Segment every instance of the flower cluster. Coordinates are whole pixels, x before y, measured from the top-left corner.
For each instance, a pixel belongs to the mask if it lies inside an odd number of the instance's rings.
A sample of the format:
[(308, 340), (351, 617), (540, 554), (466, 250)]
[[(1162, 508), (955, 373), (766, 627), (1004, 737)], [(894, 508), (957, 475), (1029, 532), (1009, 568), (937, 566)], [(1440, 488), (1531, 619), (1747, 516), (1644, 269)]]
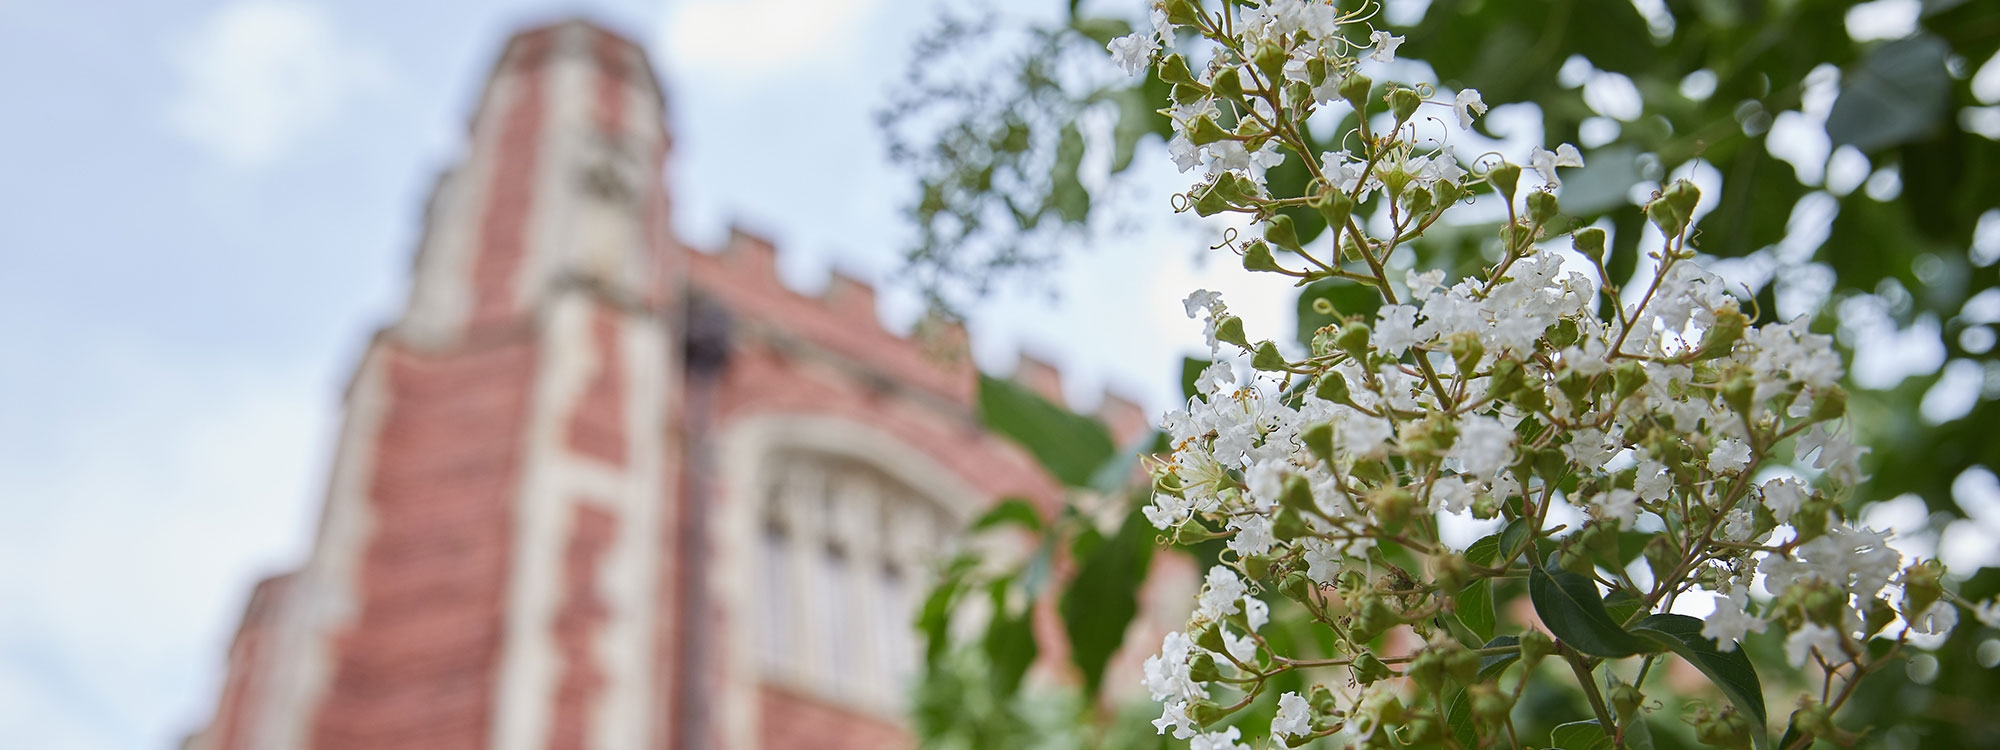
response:
[[(1510, 698), (1481, 660), (1570, 658), (1607, 734), (1633, 719), (1638, 685), (1606, 702), (1588, 673), (1606, 660), (1685, 647), (1736, 659), (1744, 635), (1779, 627), (1795, 666), (1817, 660), (1829, 682), (1844, 664), (1848, 685), (1888, 657), (1868, 653), (1868, 638), (1947, 633), (1958, 614), (1937, 562), (1904, 560), (1881, 533), (1850, 524), (1840, 503), (1863, 477), (1847, 430), (1840, 357), (1808, 319), (1764, 323), (1696, 260), (1694, 185), (1664, 185), (1645, 210), (1665, 242), (1627, 285), (1607, 273), (1605, 230), (1564, 227), (1557, 170), (1584, 166), (1574, 145), (1534, 150), (1522, 166), (1492, 153), (1464, 163), (1445, 137), (1418, 137), (1418, 112), (1435, 110), (1466, 130), (1488, 109), (1478, 92), (1372, 82), (1362, 64), (1392, 60), (1402, 39), (1368, 26), (1368, 15), (1314, 0), (1242, 1), (1208, 13), (1192, 0), (1162, 0), (1153, 7), (1151, 27), (1108, 45), (1128, 73), (1151, 70), (1173, 88), (1171, 156), (1181, 171), (1203, 170), (1177, 209), (1243, 215), (1262, 228), (1261, 238), (1227, 242), (1248, 271), (1371, 288), (1380, 304), (1352, 310), (1318, 304), (1337, 321), (1317, 331), (1301, 358), (1248, 334), (1217, 293), (1195, 291), (1186, 313), (1203, 321), (1216, 362), (1197, 379), (1198, 396), (1162, 422), (1172, 447), (1152, 465), (1156, 491), (1145, 517), (1179, 542), (1225, 539), (1224, 562), (1208, 571), (1191, 621), (1145, 663), (1145, 687), (1164, 710), (1154, 726), (1200, 748), (1244, 748), (1228, 717), (1257, 700), (1275, 675), (1329, 671), (1334, 684), (1277, 695), (1269, 736), (1295, 746), (1337, 732), (1363, 748), (1436, 740), (1467, 716), (1484, 718), (1476, 744), (1511, 743)], [(1391, 273), (1387, 259), (1460, 203), (1503, 201), (1507, 215), (1490, 267), (1456, 280), (1437, 270)], [(1275, 601), (1331, 630), (1328, 653), (1280, 652), (1261, 634)], [(1546, 628), (1495, 637), (1494, 586), (1525, 577)], [(1765, 731), (1761, 695), (1754, 704), (1696, 715), (1697, 735), (1725, 744)], [(1319, 107), (1337, 103), (1357, 110), (1340, 152), (1313, 154), (1303, 123)], [(1265, 171), (1289, 158), (1303, 158), (1313, 177), (1303, 194), (1274, 195)], [(1447, 518), (1482, 520), (1500, 531), (1460, 550), (1444, 543)], [(1676, 600), (1706, 595), (1716, 606), (1704, 621), (1669, 613)], [(1323, 239), (1304, 242), (1300, 215), (1324, 222)], [(1807, 698), (1801, 712), (1837, 710)], [(1569, 254), (1548, 241), (1567, 230)], [(1541, 183), (1523, 190), (1524, 165)]]

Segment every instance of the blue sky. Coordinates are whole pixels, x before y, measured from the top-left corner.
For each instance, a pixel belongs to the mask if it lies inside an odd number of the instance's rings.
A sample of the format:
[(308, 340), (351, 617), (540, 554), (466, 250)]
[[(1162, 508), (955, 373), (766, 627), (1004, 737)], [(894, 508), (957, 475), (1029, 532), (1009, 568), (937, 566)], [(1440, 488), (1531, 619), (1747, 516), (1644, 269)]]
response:
[[(734, 222), (778, 239), (785, 279), (806, 292), (818, 289), (829, 266), (877, 279), (895, 270), (902, 182), (887, 168), (872, 116), (933, 6), (892, 0), (422, 3), (267, 0), (141, 3), (0, 3), (0, 233), (0, 597), (0, 743), (13, 748), (168, 748), (207, 715), (230, 633), (253, 581), (301, 560), (318, 510), (342, 388), (368, 336), (400, 309), (424, 197), (435, 174), (460, 152), (465, 115), (504, 38), (522, 25), (583, 12), (653, 46), (665, 70), (678, 146), (669, 176), (683, 237), (713, 245)], [(1072, 393), (1087, 402), (1105, 379), (1161, 408), (1176, 390), (1179, 350), (1199, 347), (1199, 331), (1181, 317), (1177, 299), (1198, 284), (1192, 243), (1142, 235), (1090, 253), (1069, 267), (1076, 278), (1117, 279), (1087, 296), (1069, 281), (1062, 306), (1025, 296), (990, 303), (973, 321), (977, 357), (1002, 372), (1022, 346), (1066, 365)], [(1288, 295), (1238, 305), (1275, 326), (1287, 324)], [(1134, 273), (1125, 254), (1150, 242), (1173, 248), (1157, 266)], [(906, 326), (918, 307), (908, 293), (884, 295), (889, 324)], [(1112, 324), (1137, 312), (1146, 323), (1136, 336)], [(713, 30), (764, 28), (756, 43)]]

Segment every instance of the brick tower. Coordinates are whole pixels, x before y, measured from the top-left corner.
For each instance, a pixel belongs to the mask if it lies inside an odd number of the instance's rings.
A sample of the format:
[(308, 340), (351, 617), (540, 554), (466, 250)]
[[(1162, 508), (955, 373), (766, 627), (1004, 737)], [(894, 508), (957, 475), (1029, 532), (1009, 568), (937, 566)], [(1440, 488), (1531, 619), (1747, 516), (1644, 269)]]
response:
[[(538, 748), (869, 748), (907, 745), (899, 708), (916, 655), (906, 616), (936, 547), (991, 498), (1012, 494), (1052, 501), (1057, 491), (1022, 453), (980, 431), (973, 417), (974, 371), (880, 328), (871, 288), (836, 273), (822, 298), (802, 297), (777, 282), (772, 245), (743, 233), (712, 254), (675, 244), (661, 175), (669, 144), (661, 88), (639, 47), (588, 23), (570, 22), (518, 33), (507, 45), (475, 109), (464, 162), (441, 176), (429, 205), (406, 311), (372, 340), (345, 395), (345, 415), (316, 541), (304, 566), (258, 585), (229, 653), (226, 681), (211, 722), (187, 743), (203, 750)], [(1127, 437), (1144, 421), (1129, 402), (1106, 398), (1104, 416)], [(1026, 360), (1020, 371), (1047, 395), (1059, 396), (1054, 369)]]

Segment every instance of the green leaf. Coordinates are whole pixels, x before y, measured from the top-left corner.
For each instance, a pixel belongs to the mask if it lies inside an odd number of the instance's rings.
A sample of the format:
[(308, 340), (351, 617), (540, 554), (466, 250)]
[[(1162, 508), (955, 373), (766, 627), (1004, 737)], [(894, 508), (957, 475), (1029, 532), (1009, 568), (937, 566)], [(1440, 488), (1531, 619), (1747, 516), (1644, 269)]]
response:
[(1121, 644), (1128, 627), (1138, 611), (1137, 590), (1144, 581), (1150, 561), (1155, 530), (1139, 511), (1129, 512), (1118, 532), (1095, 546), (1084, 559), (1061, 597), (1058, 605), (1070, 644), (1070, 657), (1084, 677), (1085, 695), (1095, 697), (1100, 687), (1108, 661)]
[(1556, 637), (1581, 653), (1608, 658), (1625, 657), (1652, 649), (1649, 644), (1622, 629), (1606, 610), (1593, 582), (1583, 576), (1561, 569), (1550, 571), (1537, 566), (1531, 569), (1529, 577), (1530, 597), (1538, 616)]
[(1116, 449), (1106, 428), (1095, 420), (1071, 412), (1046, 400), (1024, 387), (1008, 381), (981, 375), (979, 382), (979, 415), (984, 426), (1024, 446), (1055, 479), (1070, 487), (1086, 487), (1095, 473)]
[[(1531, 524), (1527, 519), (1521, 518), (1509, 523), (1500, 533), (1499, 544), (1499, 554), (1517, 556), (1523, 552), (1533, 552), (1529, 549), (1524, 549), (1526, 540), (1531, 536)], [(1511, 565), (1515, 558), (1511, 557), (1503, 561), (1506, 565)]]
[(1032, 532), (1042, 531), (1043, 524), (1038, 512), (1027, 500), (1017, 497), (1009, 497), (1000, 501), (974, 521), (967, 529), (973, 533), (1007, 525), (1014, 525)]
[(1932, 134), (1940, 125), (1950, 100), (1952, 82), (1945, 63), (1951, 48), (1937, 36), (1925, 33), (1881, 45), (1870, 53), (1842, 79), (1839, 94), (1828, 117), (1826, 128), (1834, 146), (1851, 145), (1866, 152), (1920, 140)]
[(1054, 210), (1065, 222), (1076, 223), (1082, 222), (1088, 215), (1090, 203), (1089, 191), (1082, 185), (1078, 175), (1085, 149), (1085, 144), (1079, 128), (1073, 122), (1062, 131), (1051, 170), (1050, 181), (1050, 192), (1042, 207), (1043, 211)]
[(994, 614), (988, 625), (983, 644), (991, 669), (990, 677), (995, 692), (1004, 697), (1015, 693), (1038, 652), (1032, 626), (1033, 605), (1032, 600), (1017, 614), (1010, 614), (1007, 607), (1009, 580), (1002, 579), (991, 584), (989, 588)]
[(1480, 579), (1466, 586), (1455, 598), (1455, 614), (1461, 623), (1482, 639), (1491, 639), (1496, 625), (1496, 619), (1490, 579)]
[(1663, 613), (1647, 616), (1634, 626), (1633, 633), (1672, 651), (1699, 669), (1742, 711), (1750, 717), (1755, 726), (1751, 735), (1759, 749), (1768, 745), (1768, 718), (1758, 675), (1740, 643), (1729, 653), (1720, 652), (1713, 640), (1700, 635), (1703, 621), (1686, 615)]
[(1197, 394), (1196, 384), (1202, 372), (1213, 363), (1209, 360), (1184, 356), (1181, 377), (1184, 400), (1193, 399)]
[(1606, 610), (1613, 622), (1622, 624), (1630, 620), (1643, 604), (1643, 599), (1623, 589), (1616, 589), (1603, 598), (1603, 603)]
[(1499, 553), (1501, 540), (1500, 535), (1496, 533), (1481, 538), (1472, 543), (1463, 553), (1463, 557), (1471, 564), (1484, 567), (1490, 567)]
[(964, 590), (964, 574), (975, 566), (977, 561), (972, 557), (961, 555), (948, 564), (940, 573), (938, 582), (926, 597), (914, 624), (925, 638), (925, 654), (926, 664), (933, 667), (937, 665), (949, 646), (949, 627), (952, 613), (959, 596)]
[(1558, 750), (1607, 750), (1612, 747), (1613, 742), (1596, 719), (1563, 724), (1555, 727), (1551, 734), (1552, 747)]

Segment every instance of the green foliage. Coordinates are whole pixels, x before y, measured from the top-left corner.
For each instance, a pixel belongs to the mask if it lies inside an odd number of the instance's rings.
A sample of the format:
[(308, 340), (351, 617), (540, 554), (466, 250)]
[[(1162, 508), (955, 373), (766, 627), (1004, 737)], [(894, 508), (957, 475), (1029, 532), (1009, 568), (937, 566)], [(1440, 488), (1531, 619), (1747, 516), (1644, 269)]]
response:
[(1029, 451), (1050, 475), (1071, 487), (1088, 487), (1098, 468), (1111, 458), (1115, 449), (1108, 431), (1096, 420), (1069, 412), (1016, 383), (981, 375), (979, 383), (978, 404), (981, 421), (991, 430), (1016, 442)]
[(1755, 668), (1740, 645), (1727, 652), (1720, 651), (1714, 640), (1701, 636), (1702, 620), (1684, 615), (1664, 613), (1647, 616), (1632, 627), (1633, 633), (1675, 653), (1703, 672), (1739, 710), (1754, 718), (1752, 736), (1758, 747), (1765, 747), (1769, 741), (1765, 731), (1768, 721), (1762, 687)]
[(1565, 570), (1546, 570), (1536, 567), (1529, 570), (1530, 597), (1537, 614), (1556, 638), (1578, 651), (1593, 656), (1612, 658), (1628, 656), (1655, 649), (1623, 629), (1608, 612), (1592, 580)]

